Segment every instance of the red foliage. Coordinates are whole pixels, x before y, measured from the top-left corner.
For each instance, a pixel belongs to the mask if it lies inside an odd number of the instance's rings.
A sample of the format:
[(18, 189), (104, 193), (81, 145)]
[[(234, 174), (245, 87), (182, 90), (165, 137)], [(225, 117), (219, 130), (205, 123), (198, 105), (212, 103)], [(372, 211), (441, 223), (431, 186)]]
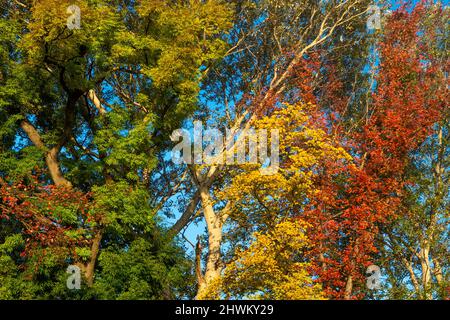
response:
[[(21, 253), (21, 257), (41, 256), (46, 254), (48, 250), (64, 259), (71, 257), (76, 258), (75, 248), (90, 246), (89, 234), (92, 227), (92, 222), (98, 222), (100, 217), (91, 210), (90, 195), (71, 189), (49, 185), (41, 185), (34, 176), (29, 182), (8, 182), (0, 178), (0, 219), (17, 222), (21, 225), (22, 233), (26, 239), (25, 250)], [(76, 216), (75, 221), (68, 220), (63, 211), (67, 209)]]
[[(384, 39), (380, 46), (381, 63), (377, 80), (377, 89), (373, 96), (372, 110), (361, 130), (346, 137), (341, 135), (338, 139), (345, 139), (348, 148), (355, 158), (355, 163), (349, 164), (335, 163), (331, 162), (323, 164), (324, 169), (317, 182), (320, 194), (311, 204), (304, 218), (312, 224), (310, 236), (314, 245), (311, 253), (315, 262), (312, 271), (316, 274), (330, 296), (336, 298), (344, 298), (348, 277), (352, 276), (352, 293), (346, 298), (361, 298), (363, 294), (362, 288), (365, 284), (365, 269), (371, 264), (377, 251), (375, 240), (381, 225), (400, 213), (399, 206), (405, 184), (409, 183), (404, 174), (409, 162), (409, 156), (426, 138), (431, 132), (431, 128), (442, 116), (448, 98), (448, 91), (443, 78), (438, 76), (437, 68), (442, 68), (442, 64), (433, 55), (424, 38), (434, 34), (420, 32), (420, 22), (426, 8), (422, 5), (417, 5), (411, 13), (402, 8), (393, 13), (386, 25)], [(332, 113), (340, 114), (342, 105), (338, 96), (337, 103)], [(328, 94), (339, 94), (333, 88)]]

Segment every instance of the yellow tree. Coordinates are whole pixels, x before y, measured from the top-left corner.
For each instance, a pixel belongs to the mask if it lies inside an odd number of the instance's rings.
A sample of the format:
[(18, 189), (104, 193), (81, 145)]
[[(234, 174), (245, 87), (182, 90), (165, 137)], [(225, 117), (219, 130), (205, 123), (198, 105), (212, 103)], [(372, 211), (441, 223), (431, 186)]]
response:
[(302, 251), (308, 247), (308, 241), (304, 232), (307, 225), (298, 220), (288, 219), (276, 225), (274, 229), (265, 234), (259, 232), (253, 233), (254, 241), (247, 250), (236, 249), (236, 259), (227, 265), (221, 278), (216, 280), (200, 298), (208, 298), (233, 297), (259, 299), (280, 300), (325, 299), (320, 284), (314, 283), (308, 271), (308, 263), (298, 261)]
[[(352, 160), (350, 156), (339, 146), (335, 146), (330, 136), (316, 124), (317, 117), (312, 116), (317, 108), (313, 104), (286, 105), (269, 116), (264, 117), (254, 122), (255, 129), (278, 130), (279, 136), (279, 154), (280, 162), (279, 169), (268, 176), (261, 171), (261, 164), (247, 164), (239, 165), (230, 170), (234, 177), (228, 187), (216, 193), (216, 199), (228, 203), (227, 221), (231, 227), (226, 236), (233, 251), (220, 276), (210, 283), (204, 291), (200, 292), (197, 298), (242, 297), (254, 297), (272, 299), (317, 299), (322, 298), (320, 287), (316, 286), (308, 272), (308, 265), (305, 261), (309, 241), (305, 235), (308, 226), (301, 218), (301, 213), (307, 203), (318, 191), (315, 187), (315, 179), (324, 164), (330, 161), (336, 162)], [(250, 239), (246, 238), (249, 233), (253, 235)], [(272, 135), (267, 141), (271, 144)]]

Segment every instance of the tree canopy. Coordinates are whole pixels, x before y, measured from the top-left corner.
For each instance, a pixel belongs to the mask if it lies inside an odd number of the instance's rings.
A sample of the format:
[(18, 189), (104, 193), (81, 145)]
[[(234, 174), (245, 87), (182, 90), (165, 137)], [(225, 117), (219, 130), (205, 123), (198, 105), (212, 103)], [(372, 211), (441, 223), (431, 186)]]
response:
[[(408, 1), (395, 8), (389, 1), (351, 0), (172, 0), (0, 0), (0, 299), (446, 299), (450, 297), (449, 253), (450, 171), (450, 117), (448, 82), (449, 7), (436, 0)], [(193, 132), (193, 149), (184, 149), (195, 161), (178, 164), (173, 161), (174, 132)], [(381, 268), (381, 286), (374, 291), (367, 283), (369, 265)], [(81, 288), (75, 291), (67, 286), (69, 265), (81, 271)], [(211, 159), (223, 161), (206, 161), (208, 153), (215, 153)], [(378, 18), (379, 27), (367, 23)], [(198, 122), (206, 128), (199, 134)]]

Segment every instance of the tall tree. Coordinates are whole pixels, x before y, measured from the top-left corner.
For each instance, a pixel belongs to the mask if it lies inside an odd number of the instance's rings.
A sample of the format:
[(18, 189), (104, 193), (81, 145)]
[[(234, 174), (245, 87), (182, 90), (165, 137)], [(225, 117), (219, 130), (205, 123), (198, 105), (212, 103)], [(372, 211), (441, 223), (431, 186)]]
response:
[[(173, 247), (174, 243), (165, 239), (158, 220), (149, 184), (149, 173), (156, 165), (157, 155), (167, 144), (165, 137), (196, 109), (200, 81), (207, 65), (219, 58), (227, 48), (222, 38), (230, 24), (230, 9), (221, 1), (178, 1), (170, 3), (163, 1), (76, 1), (81, 16), (79, 29), (70, 27), (68, 8), (73, 2), (48, 0), (36, 1), (1, 1), (1, 73), (0, 106), (1, 124), (1, 162), (0, 174), (6, 185), (24, 184), (29, 197), (41, 197), (40, 188), (67, 188), (67, 195), (90, 194), (90, 204), (102, 218), (90, 223), (79, 213), (69, 222), (51, 218), (51, 224), (56, 223), (62, 235), (68, 226), (82, 233), (88, 229), (85, 237), (90, 245), (77, 260), (82, 267), (88, 286), (95, 287), (95, 279), (104, 284), (102, 270), (117, 271), (107, 260), (108, 256), (132, 257), (148, 251), (149, 258), (140, 262), (155, 278), (155, 269), (174, 266), (173, 280), (183, 272), (183, 255)], [(15, 217), (15, 209), (4, 199), (3, 216), (12, 218), (15, 232), (27, 231), (27, 221)], [(170, 278), (158, 283), (163, 289), (153, 291), (152, 296), (157, 298), (163, 290), (165, 297), (172, 297)], [(46, 230), (49, 213), (31, 210), (37, 217), (33, 221)], [(31, 176), (37, 176), (39, 188), (28, 186)], [(125, 283), (135, 276), (129, 272), (123, 272)], [(174, 258), (165, 258), (169, 251), (174, 253)], [(12, 259), (19, 265), (24, 262)], [(144, 272), (137, 277), (147, 276)]]

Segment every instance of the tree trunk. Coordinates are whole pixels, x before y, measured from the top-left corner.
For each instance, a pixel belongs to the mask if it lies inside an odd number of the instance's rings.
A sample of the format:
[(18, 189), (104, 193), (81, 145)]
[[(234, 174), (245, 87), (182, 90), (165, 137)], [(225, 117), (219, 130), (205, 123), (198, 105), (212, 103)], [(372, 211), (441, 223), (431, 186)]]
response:
[(420, 260), (422, 275), (422, 283), (424, 294), (424, 298), (428, 300), (432, 299), (431, 284), (431, 268), (429, 258), (429, 247), (427, 243), (425, 243), (425, 248), (420, 249)]
[(353, 282), (352, 277), (350, 274), (347, 279), (347, 281), (345, 289), (345, 297), (344, 295), (345, 300), (350, 300), (352, 295), (353, 286)]
[(53, 148), (49, 151), (48, 151), (45, 157), (46, 163), (50, 173), (50, 175), (55, 185), (60, 186), (65, 186), (69, 188), (73, 187), (72, 186), (71, 182), (66, 179), (63, 174), (60, 168), (58, 157), (59, 150), (57, 148)]
[(221, 269), (221, 252), (220, 252), (222, 240), (222, 236), (223, 218), (215, 214), (211, 197), (208, 188), (205, 186), (200, 186), (199, 190), (205, 219), (207, 224), (208, 232), (208, 254), (205, 272), (202, 283), (199, 284), (197, 295), (196, 299), (202, 299), (210, 283), (220, 277)]
[(94, 280), (95, 267), (99, 252), (100, 248), (100, 246), (103, 234), (102, 230), (95, 235), (91, 249), (91, 258), (86, 268), (86, 273), (87, 283), (90, 288), (93, 284)]
[(40, 134), (36, 129), (29, 121), (23, 120), (20, 125), (34, 145), (45, 152), (45, 160), (51, 177), (55, 185), (59, 186), (63, 186), (72, 187), (72, 185), (63, 175), (59, 165), (58, 156), (60, 149), (59, 147), (53, 147), (52, 149), (48, 150), (41, 138)]
[(100, 250), (100, 246), (103, 234), (103, 230), (100, 230), (95, 234), (91, 248), (91, 253), (90, 260), (86, 263), (79, 262), (75, 264), (81, 269), (82, 273), (83, 272), (87, 282), (87, 287), (92, 287), (94, 281), (95, 267), (98, 256)]

